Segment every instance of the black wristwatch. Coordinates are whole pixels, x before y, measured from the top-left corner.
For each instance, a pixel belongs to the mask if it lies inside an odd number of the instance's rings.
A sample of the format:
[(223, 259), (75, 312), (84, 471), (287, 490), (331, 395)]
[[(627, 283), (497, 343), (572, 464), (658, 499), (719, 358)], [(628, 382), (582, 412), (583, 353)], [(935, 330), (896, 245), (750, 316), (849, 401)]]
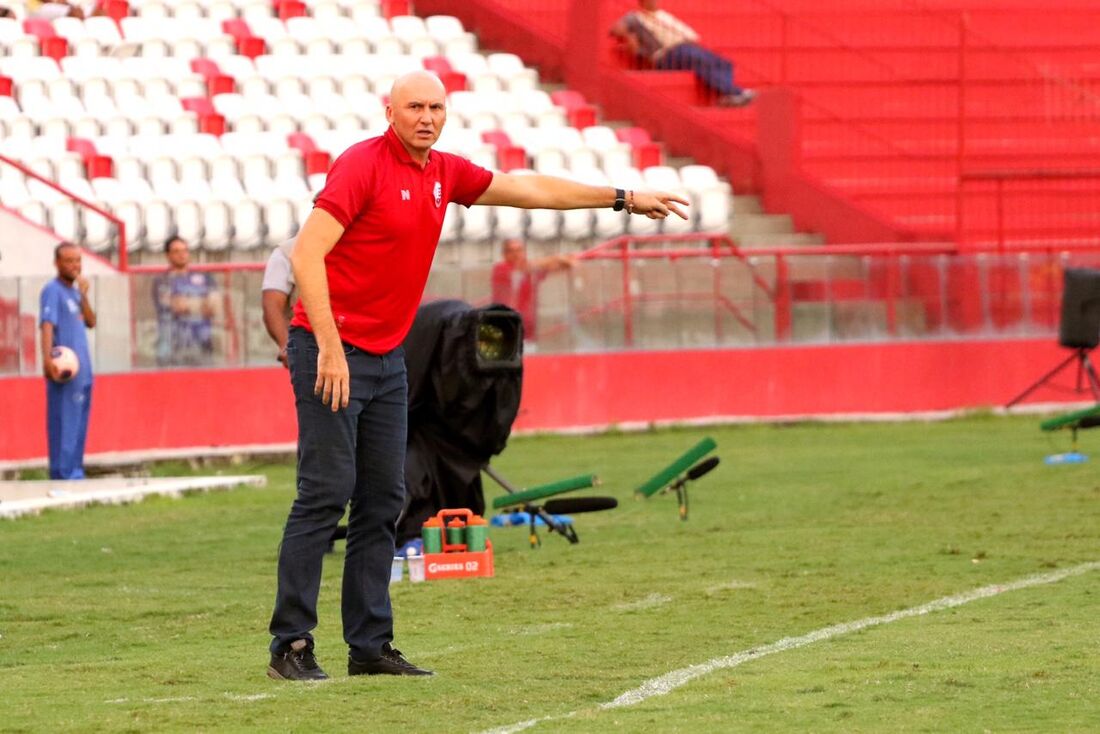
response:
[(624, 209), (626, 201), (626, 195), (624, 189), (615, 188), (616, 198), (613, 207), (613, 211), (621, 211)]

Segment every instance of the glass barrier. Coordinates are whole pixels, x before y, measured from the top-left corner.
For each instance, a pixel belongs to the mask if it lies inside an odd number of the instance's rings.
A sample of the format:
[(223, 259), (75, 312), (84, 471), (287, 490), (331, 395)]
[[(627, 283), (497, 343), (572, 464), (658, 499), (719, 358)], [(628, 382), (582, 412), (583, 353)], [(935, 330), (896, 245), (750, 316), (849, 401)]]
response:
[[(679, 255), (606, 253), (577, 260), (573, 268), (531, 276), (528, 303), (510, 303), (526, 317), (528, 352), (563, 353), (629, 349), (671, 349), (766, 346), (781, 343), (819, 344), (949, 338), (1054, 337), (1058, 327), (1064, 269), (1070, 267), (1100, 268), (1100, 253), (1064, 252), (958, 255), (804, 254), (792, 250), (742, 251), (743, 256)], [(97, 373), (163, 368), (275, 366), (277, 350), (262, 325), (261, 274), (258, 270), (192, 272), (174, 280), (161, 273), (93, 276), (90, 293), (99, 323), (88, 335)], [(37, 319), (39, 293), (48, 278), (0, 278), (0, 375), (40, 374)], [(423, 299), (457, 298), (479, 306), (493, 302), (494, 265), (444, 266), (433, 269)]]

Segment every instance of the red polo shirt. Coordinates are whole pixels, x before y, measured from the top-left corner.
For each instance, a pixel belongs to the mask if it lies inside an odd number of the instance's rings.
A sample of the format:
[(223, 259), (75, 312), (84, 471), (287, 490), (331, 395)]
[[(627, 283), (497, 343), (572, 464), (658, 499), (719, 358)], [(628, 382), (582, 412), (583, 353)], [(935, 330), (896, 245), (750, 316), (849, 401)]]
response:
[[(346, 230), (325, 259), (331, 307), (341, 340), (375, 354), (388, 352), (403, 341), (414, 319), (426, 282), (449, 201), (470, 207), (492, 182), (492, 173), (459, 156), (432, 149), (426, 167), (420, 168), (390, 127), (385, 134), (353, 145), (335, 161), (315, 205), (333, 216)], [(295, 308), (292, 324), (312, 330), (300, 299)]]

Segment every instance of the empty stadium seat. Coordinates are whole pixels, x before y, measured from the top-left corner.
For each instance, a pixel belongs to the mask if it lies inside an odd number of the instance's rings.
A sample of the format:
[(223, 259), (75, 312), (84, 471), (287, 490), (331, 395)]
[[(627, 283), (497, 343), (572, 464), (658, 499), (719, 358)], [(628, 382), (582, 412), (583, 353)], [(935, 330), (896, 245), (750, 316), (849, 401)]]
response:
[[(37, 34), (27, 34), (19, 24), (0, 23), (0, 50), (29, 38), (35, 45), (32, 55), (0, 55), (0, 149), (17, 148), (19, 156), (50, 177), (62, 178), (125, 220), (132, 248), (155, 248), (176, 228), (202, 251), (250, 250), (290, 237), (310, 211), (310, 196), (322, 187), (332, 159), (353, 143), (386, 130), (384, 99), (397, 75), (425, 67), (437, 73), (447, 86), (450, 121), (437, 145), (486, 166), (525, 174), (529, 169), (607, 184), (605, 172), (634, 167), (636, 149), (653, 141), (620, 142), (613, 130), (595, 125), (595, 109), (576, 93), (548, 94), (537, 87), (537, 74), (513, 54), (476, 54), (476, 41), (453, 16), (383, 18), (378, 3), (353, 0), (268, 1), (176, 0), (133, 3), (133, 15), (84, 21), (68, 17), (53, 24), (31, 24)], [(488, 262), (494, 237), (527, 236), (538, 241), (622, 234), (626, 217), (616, 212), (536, 212), (478, 207), (448, 210), (442, 240), (470, 239), (476, 262)], [(47, 198), (37, 210), (25, 183), (13, 176), (0, 181), (7, 196), (70, 233), (81, 234), (100, 247), (110, 246), (111, 230)], [(715, 202), (728, 188), (701, 175), (680, 183), (693, 197)], [(74, 56), (61, 56), (58, 62), (40, 55), (37, 43), (46, 38), (63, 39)], [(73, 135), (89, 140), (92, 149), (69, 152), (53, 143)], [(136, 44), (140, 54), (132, 57), (106, 55), (121, 42)], [(37, 139), (41, 144), (16, 146), (12, 141)], [(4, 96), (4, 79), (10, 79), (11, 96)], [(729, 212), (711, 203), (706, 211)]]

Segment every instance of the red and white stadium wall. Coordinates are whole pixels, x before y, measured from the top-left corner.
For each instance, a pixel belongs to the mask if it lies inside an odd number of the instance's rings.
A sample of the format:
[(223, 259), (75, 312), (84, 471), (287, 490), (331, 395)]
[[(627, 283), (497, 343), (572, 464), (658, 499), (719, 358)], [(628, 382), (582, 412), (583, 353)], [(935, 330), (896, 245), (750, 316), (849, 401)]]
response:
[[(653, 422), (886, 414), (961, 409), (1003, 404), (1068, 354), (1051, 340), (953, 341), (681, 351), (624, 352), (570, 355), (535, 355), (525, 359), (524, 395), (515, 431), (580, 429)], [(243, 370), (167, 371), (101, 375), (96, 380), (87, 448), (88, 455), (112, 452), (158, 452), (176, 449), (283, 445), (294, 442), (296, 426), (287, 373), (275, 367)], [(0, 379), (0, 401), (5, 415), (0, 422), (0, 462), (34, 462), (46, 455), (45, 390), (41, 377)], [(1066, 392), (1038, 391), (1034, 399), (1066, 401)]]

